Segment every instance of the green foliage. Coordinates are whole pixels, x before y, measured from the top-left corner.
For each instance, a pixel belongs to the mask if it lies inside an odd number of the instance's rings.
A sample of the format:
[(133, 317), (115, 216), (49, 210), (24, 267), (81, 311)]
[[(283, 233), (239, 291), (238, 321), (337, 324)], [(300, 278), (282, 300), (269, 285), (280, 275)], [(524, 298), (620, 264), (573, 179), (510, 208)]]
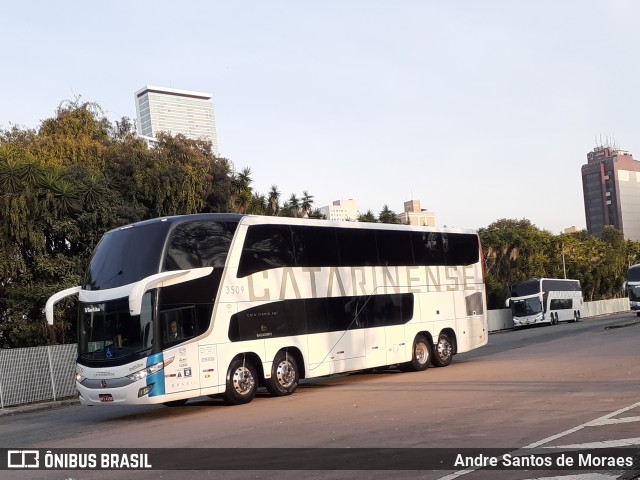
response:
[(487, 296), (489, 308), (503, 308), (505, 299), (509, 297), (511, 287), (517, 283), (527, 279), (536, 277), (561, 278), (572, 278), (580, 280), (584, 295), (587, 301), (619, 297), (624, 294), (621, 289), (629, 265), (637, 262), (640, 258), (640, 243), (625, 241), (622, 233), (611, 227), (606, 227), (600, 239), (589, 234), (585, 231), (566, 235), (553, 236), (550, 232), (537, 229), (529, 220), (515, 220), (501, 219), (479, 231), (484, 253)]
[(362, 214), (358, 217), (358, 221), (360, 222), (377, 223), (377, 220), (374, 213), (370, 210), (369, 211), (368, 209), (366, 213)]
[(378, 217), (378, 221), (381, 223), (396, 224), (400, 223), (397, 217), (397, 215), (394, 211), (390, 210), (387, 204), (385, 204)]
[(231, 185), (229, 162), (212, 154), (210, 143), (190, 140), (180, 136), (159, 135), (157, 147), (150, 148), (134, 134), (132, 122), (125, 118), (113, 125), (105, 118), (97, 105), (77, 100), (61, 103), (54, 117), (44, 120), (38, 130), (23, 130), (17, 127), (0, 132), (0, 347), (20, 347), (75, 340), (76, 309), (74, 300), (63, 301), (56, 309), (55, 327), (51, 328), (45, 325), (43, 310), (47, 298), (57, 291), (80, 283), (92, 250), (105, 231), (120, 225), (158, 216), (199, 212), (226, 211)]

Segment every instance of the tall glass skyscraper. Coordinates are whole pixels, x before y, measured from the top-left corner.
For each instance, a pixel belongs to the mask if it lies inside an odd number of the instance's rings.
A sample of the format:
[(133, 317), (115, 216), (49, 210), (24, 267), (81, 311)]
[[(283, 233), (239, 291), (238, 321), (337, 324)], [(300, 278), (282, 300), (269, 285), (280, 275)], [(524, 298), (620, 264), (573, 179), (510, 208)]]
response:
[(594, 235), (600, 235), (605, 225), (610, 225), (621, 231), (626, 239), (640, 242), (640, 162), (633, 159), (630, 153), (607, 146), (599, 146), (587, 154), (588, 163), (582, 166), (582, 179), (587, 230)]
[(207, 93), (153, 86), (146, 86), (135, 93), (137, 122), (138, 133), (150, 140), (154, 140), (158, 132), (166, 132), (174, 135), (181, 134), (190, 139), (211, 141), (214, 155), (219, 156), (213, 103), (211, 94)]

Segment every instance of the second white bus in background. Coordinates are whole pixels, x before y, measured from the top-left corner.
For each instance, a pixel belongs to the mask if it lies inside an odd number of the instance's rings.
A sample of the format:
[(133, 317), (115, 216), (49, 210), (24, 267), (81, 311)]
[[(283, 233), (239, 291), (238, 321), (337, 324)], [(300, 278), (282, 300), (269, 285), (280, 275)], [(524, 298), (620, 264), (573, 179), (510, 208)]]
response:
[(567, 279), (533, 278), (520, 283), (512, 287), (511, 297), (506, 300), (506, 307), (512, 309), (514, 327), (545, 323), (553, 325), (563, 321), (579, 321), (583, 313), (583, 299), (579, 280)]

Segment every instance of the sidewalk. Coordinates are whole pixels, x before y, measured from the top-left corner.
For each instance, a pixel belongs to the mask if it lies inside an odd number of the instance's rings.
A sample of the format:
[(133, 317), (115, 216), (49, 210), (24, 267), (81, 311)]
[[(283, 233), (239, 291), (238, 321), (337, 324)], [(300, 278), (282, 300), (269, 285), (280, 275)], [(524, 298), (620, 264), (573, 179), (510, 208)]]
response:
[(59, 408), (65, 406), (79, 404), (79, 398), (72, 398), (58, 401), (47, 401), (31, 404), (12, 406), (0, 408), (0, 417), (10, 415), (15, 415), (17, 414), (34, 412)]

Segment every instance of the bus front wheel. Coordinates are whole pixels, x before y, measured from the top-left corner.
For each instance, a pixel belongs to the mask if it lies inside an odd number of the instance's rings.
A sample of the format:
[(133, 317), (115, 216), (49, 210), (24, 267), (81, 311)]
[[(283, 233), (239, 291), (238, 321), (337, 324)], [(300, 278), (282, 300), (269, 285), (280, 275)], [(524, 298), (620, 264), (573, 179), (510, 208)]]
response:
[(412, 357), (411, 361), (403, 364), (399, 366), (402, 371), (422, 371), (427, 369), (431, 360), (431, 351), (428, 339), (422, 335), (417, 335), (413, 343)]
[(292, 394), (297, 388), (299, 380), (299, 372), (296, 360), (293, 356), (286, 351), (279, 351), (276, 355), (273, 361), (271, 373), (271, 378), (265, 380), (265, 386), (270, 393), (275, 396), (284, 396)]
[(226, 403), (232, 405), (236, 405), (248, 403), (255, 397), (258, 386), (258, 379), (257, 370), (252, 361), (244, 357), (238, 357), (232, 361), (229, 367), (226, 378), (226, 388), (223, 397)]
[(450, 338), (448, 334), (442, 332), (439, 336), (438, 341), (436, 345), (435, 353), (433, 357), (433, 362), (434, 366), (439, 367), (443, 367), (447, 366), (452, 362), (453, 354), (453, 345)]

